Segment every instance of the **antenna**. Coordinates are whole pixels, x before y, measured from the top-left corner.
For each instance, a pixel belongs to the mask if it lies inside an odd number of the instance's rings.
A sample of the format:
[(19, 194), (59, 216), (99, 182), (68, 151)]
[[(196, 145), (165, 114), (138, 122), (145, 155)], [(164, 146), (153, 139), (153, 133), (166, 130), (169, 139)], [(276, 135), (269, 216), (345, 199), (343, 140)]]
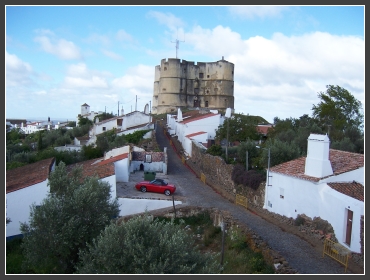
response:
[[(177, 39), (176, 38), (175, 42), (170, 41), (173, 43), (176, 43), (176, 60), (178, 58), (177, 55), (179, 47), (179, 42), (185, 42), (185, 39), (184, 41), (180, 41)], [(178, 34), (178, 29), (177, 31), (177, 36)]]

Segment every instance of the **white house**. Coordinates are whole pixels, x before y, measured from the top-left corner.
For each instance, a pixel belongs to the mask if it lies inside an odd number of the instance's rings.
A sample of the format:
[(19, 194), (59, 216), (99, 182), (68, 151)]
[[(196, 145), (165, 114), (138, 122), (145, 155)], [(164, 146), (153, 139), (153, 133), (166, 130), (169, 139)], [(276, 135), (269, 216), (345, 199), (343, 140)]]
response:
[(167, 114), (167, 122), (168, 130), (171, 135), (176, 135), (183, 148), (186, 155), (191, 157), (192, 141), (200, 143), (207, 148), (208, 140), (214, 140), (218, 127), (224, 122), (224, 118), (216, 110), (212, 110), (209, 112), (203, 112), (195, 110), (182, 114), (181, 110), (179, 107), (177, 117)]
[(95, 116), (96, 116), (103, 113), (102, 111), (97, 112), (91, 111), (90, 110), (90, 106), (87, 104), (85, 103), (81, 105), (81, 113), (79, 114), (78, 115), (76, 119), (76, 126), (78, 126), (79, 120), (80, 117), (89, 119), (90, 121), (94, 121)]
[(307, 157), (303, 157), (274, 166), (268, 171), (265, 190), (265, 202), (264, 209), (288, 217), (296, 218), (298, 214), (304, 214), (310, 218), (319, 217), (329, 222), (333, 227), (338, 242), (353, 252), (361, 253), (361, 227), (360, 222), (364, 212), (364, 155), (331, 149), (328, 135), (311, 134), (308, 139)]
[(7, 170), (6, 175), (6, 215), (11, 221), (6, 227), (6, 237), (13, 237), (21, 234), (20, 227), (20, 222), (29, 222), (30, 207), (32, 203), (41, 204), (42, 200), (47, 197), (49, 192), (48, 181), (48, 176), (55, 168), (55, 158), (50, 158), (48, 159), (42, 160), (35, 163), (26, 165), (15, 169)]
[(116, 177), (116, 182), (127, 182), (129, 181), (131, 154), (131, 148), (128, 144), (127, 146), (116, 148), (110, 151), (105, 153), (104, 158), (104, 159), (101, 164), (103, 164), (107, 162), (114, 162), (114, 165)]

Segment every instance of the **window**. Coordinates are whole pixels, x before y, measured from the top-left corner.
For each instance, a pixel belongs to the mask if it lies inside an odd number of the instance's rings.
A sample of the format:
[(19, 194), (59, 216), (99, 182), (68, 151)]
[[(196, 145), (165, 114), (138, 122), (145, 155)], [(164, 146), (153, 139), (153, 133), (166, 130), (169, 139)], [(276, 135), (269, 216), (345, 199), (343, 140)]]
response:
[(199, 73), (199, 78), (203, 78), (204, 74), (203, 73)]
[(208, 101), (205, 101), (205, 107), (208, 107)]
[(167, 69), (167, 67), (164, 67), (164, 71), (168, 70)]
[(102, 127), (102, 130), (105, 131), (106, 131), (106, 127)]
[(207, 75), (207, 79), (208, 78), (211, 76)]
[(147, 154), (145, 160), (145, 161), (150, 163), (152, 160), (152, 155), (151, 154)]

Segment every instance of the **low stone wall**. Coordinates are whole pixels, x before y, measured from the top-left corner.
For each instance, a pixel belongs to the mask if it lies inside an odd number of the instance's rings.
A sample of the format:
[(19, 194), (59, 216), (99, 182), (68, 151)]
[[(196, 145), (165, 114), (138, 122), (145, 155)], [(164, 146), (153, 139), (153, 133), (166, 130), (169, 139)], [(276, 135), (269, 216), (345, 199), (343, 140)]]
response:
[(209, 211), (213, 222), (214, 226), (221, 226), (222, 221), (224, 223), (226, 232), (230, 231), (236, 228), (241, 230), (239, 231), (246, 236), (246, 240), (250, 248), (255, 252), (261, 252), (264, 257), (264, 260), (275, 267), (275, 274), (296, 274), (300, 272), (292, 268), (282, 255), (275, 251), (271, 249), (268, 245), (260, 236), (250, 229), (234, 220), (232, 216), (226, 211), (221, 211), (215, 208), (209, 209), (208, 207), (207, 209), (200, 207), (186, 206), (176, 205), (176, 214), (175, 213), (175, 209), (171, 208), (162, 209), (151, 211), (151, 215), (155, 216), (161, 216), (171, 218), (175, 216), (178, 218), (191, 216), (196, 215), (205, 211)]

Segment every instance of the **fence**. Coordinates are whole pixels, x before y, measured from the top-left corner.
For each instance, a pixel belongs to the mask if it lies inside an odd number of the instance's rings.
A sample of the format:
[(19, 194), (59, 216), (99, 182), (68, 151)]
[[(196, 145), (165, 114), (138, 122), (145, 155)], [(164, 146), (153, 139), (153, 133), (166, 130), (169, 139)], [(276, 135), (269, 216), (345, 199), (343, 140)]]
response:
[(237, 193), (236, 198), (236, 204), (238, 204), (243, 205), (246, 209), (247, 207), (247, 198), (241, 195), (238, 195)]
[(348, 257), (350, 253), (345, 247), (328, 239), (325, 239), (324, 243), (323, 256), (324, 258), (325, 254), (337, 261), (345, 266), (345, 272), (346, 274), (348, 263)]

